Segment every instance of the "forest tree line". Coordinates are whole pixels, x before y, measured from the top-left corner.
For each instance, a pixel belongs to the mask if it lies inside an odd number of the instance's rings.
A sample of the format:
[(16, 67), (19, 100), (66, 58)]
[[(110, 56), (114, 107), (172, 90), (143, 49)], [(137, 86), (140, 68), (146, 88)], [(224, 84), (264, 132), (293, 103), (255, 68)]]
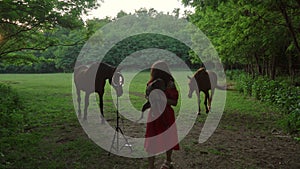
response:
[[(195, 12), (186, 12), (183, 18), (179, 18), (179, 9), (175, 9), (172, 13), (164, 14), (153, 9), (146, 9), (142, 8), (132, 13), (119, 12), (116, 18), (92, 19), (83, 22), (82, 14), (87, 14), (89, 10), (97, 8), (102, 5), (96, 0), (71, 0), (67, 1), (55, 0), (33, 1), (15, 1), (5, 0), (0, 2), (0, 73), (39, 73), (72, 72), (77, 58), (84, 44), (93, 36), (102, 36), (96, 33), (102, 27), (127, 15), (143, 18), (143, 16), (160, 19), (167, 22), (170, 17), (177, 19), (186, 19), (200, 29), (209, 38), (217, 52), (224, 66), (227, 71), (228, 78), (236, 82), (236, 89), (245, 95), (279, 106), (282, 111), (285, 125), (291, 133), (296, 133), (300, 131), (300, 95), (299, 84), (300, 56), (300, 0), (257, 0), (253, 1), (235, 0), (181, 0), (185, 5), (189, 5), (195, 8)], [(157, 34), (148, 33), (129, 37), (118, 43), (109, 51), (103, 61), (115, 65), (119, 64), (126, 56), (143, 49), (156, 48), (167, 50), (177, 55), (186, 63), (193, 68), (198, 68), (202, 62), (194, 51), (176, 39)], [(4, 100), (11, 96), (13, 102), (2, 105), (7, 110), (11, 110), (8, 105), (14, 106), (20, 103), (8, 84), (0, 84), (0, 90), (8, 95), (3, 95)], [(196, 50), (200, 50), (199, 39), (191, 37)], [(15, 115), (15, 109), (9, 113), (1, 114), (10, 119), (10, 113)], [(18, 125), (9, 122), (15, 120), (2, 119), (5, 124)], [(147, 28), (149, 33), (156, 26)], [(243, 72), (232, 69), (243, 69)], [(176, 64), (170, 60), (169, 64)], [(157, 57), (158, 53), (152, 56)]]
[[(254, 75), (265, 75), (273, 79), (278, 75), (288, 75), (295, 78), (295, 73), (299, 73), (300, 65), (300, 0), (276, 0), (254, 1), (232, 0), (181, 0), (185, 4), (196, 8), (194, 13), (187, 12), (183, 18), (191, 22), (207, 35), (216, 49), (226, 69), (242, 68)], [(127, 15), (158, 17), (166, 15), (179, 18), (179, 9), (174, 9), (173, 13), (164, 14), (153, 9), (140, 9), (130, 14), (120, 11), (116, 18), (92, 19), (83, 22), (81, 14), (101, 6), (96, 0), (64, 1), (55, 0), (39, 2), (31, 1), (26, 2), (20, 1), (1, 1), (0, 5), (2, 9), (0, 13), (2, 17), (0, 24), (0, 72), (72, 72), (75, 61), (83, 45), (93, 34), (103, 26)], [(168, 50), (179, 56), (190, 66), (202, 63), (198, 56), (193, 55), (189, 48), (171, 38), (160, 36), (143, 35), (145, 36), (136, 36), (126, 40), (126, 45), (118, 44), (105, 61), (116, 65), (124, 56), (136, 51), (152, 47), (156, 47)]]
[[(42, 6), (31, 1), (26, 5), (21, 2), (17, 3), (11, 2), (0, 2), (16, 10), (9, 15), (0, 14), (8, 18), (2, 19), (1, 28), (0, 57), (0, 73), (42, 73), (65, 72), (72, 72), (77, 58), (84, 44), (93, 36), (98, 36), (96, 32), (105, 25), (119, 19), (124, 16), (129, 15), (139, 17), (147, 16), (154, 17), (167, 17), (166, 22), (169, 16), (179, 18), (179, 10), (175, 8), (173, 14), (164, 14), (153, 9), (148, 9), (142, 8), (132, 13), (119, 12), (116, 18), (107, 17), (104, 19), (93, 18), (84, 22), (77, 14), (73, 14), (63, 17), (58, 13), (53, 22), (45, 16), (40, 16), (48, 12), (43, 11), (40, 14), (35, 12), (31, 15), (38, 15), (40, 20), (33, 19), (28, 18), (28, 21), (24, 21), (22, 25), (18, 24), (20, 18), (15, 18), (11, 15), (22, 13), (25, 16), (23, 9), (18, 10), (20, 6), (32, 6), (32, 11), (26, 8), (25, 12), (28, 14)], [(175, 39), (161, 35), (147, 34), (142, 34), (125, 39), (110, 50), (104, 60), (106, 62), (113, 65), (117, 65), (127, 56), (142, 49), (155, 48), (164, 49), (174, 53), (190, 66), (193, 66), (190, 60), (189, 52), (189, 48)], [(96, 7), (96, 4), (90, 8)], [(148, 31), (151, 32), (151, 27)], [(15, 29), (15, 32), (10, 31)], [(30, 23), (33, 21), (37, 23)], [(90, 3), (94, 3), (92, 0)], [(61, 18), (56, 17), (61, 16)]]
[(223, 62), (228, 67), (235, 67), (242, 68), (254, 75), (265, 75), (272, 79), (279, 75), (288, 75), (295, 78), (295, 73), (299, 73), (300, 67), (300, 0), (256, 0), (252, 1), (236, 0), (182, 0), (183, 4), (194, 6), (196, 10), (193, 14), (189, 16), (189, 20), (199, 27), (211, 40)]

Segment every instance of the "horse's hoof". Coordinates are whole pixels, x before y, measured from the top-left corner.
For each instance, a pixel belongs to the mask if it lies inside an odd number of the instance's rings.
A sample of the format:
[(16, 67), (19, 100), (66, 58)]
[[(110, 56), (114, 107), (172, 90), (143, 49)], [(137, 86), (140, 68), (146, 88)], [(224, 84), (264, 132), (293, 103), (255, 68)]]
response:
[(199, 112), (197, 112), (198, 117), (200, 115), (202, 114)]

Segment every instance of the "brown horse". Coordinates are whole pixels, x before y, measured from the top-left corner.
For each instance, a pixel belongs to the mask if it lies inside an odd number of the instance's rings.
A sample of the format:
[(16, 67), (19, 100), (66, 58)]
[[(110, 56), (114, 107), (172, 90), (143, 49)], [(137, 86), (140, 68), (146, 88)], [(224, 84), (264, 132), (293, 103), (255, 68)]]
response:
[[(188, 76), (189, 81), (188, 86), (189, 84), (189, 92), (188, 97), (191, 98), (194, 91), (196, 92), (198, 104), (198, 115), (200, 115), (201, 108), (200, 107), (200, 93), (201, 91), (204, 92), (205, 96), (204, 104), (206, 109), (206, 113), (208, 113), (210, 110), (211, 106), (212, 98), (214, 94), (215, 88), (221, 89), (224, 90), (224, 87), (222, 87), (218, 86), (217, 81), (217, 75), (213, 72), (204, 70), (206, 69), (202, 67), (203, 68), (198, 69), (195, 74), (191, 77)], [(209, 90), (211, 90), (211, 95), (209, 94)], [(208, 106), (207, 103), (207, 99), (208, 101)]]
[(89, 98), (90, 94), (94, 92), (98, 93), (99, 97), (99, 102), (100, 110), (102, 117), (102, 122), (104, 122), (103, 105), (103, 98), (105, 83), (108, 78), (110, 84), (113, 86), (116, 91), (117, 97), (121, 96), (123, 93), (122, 85), (120, 84), (119, 84), (121, 79), (123, 84), (123, 77), (121, 73), (114, 67), (105, 63), (103, 63), (93, 62), (92, 64), (88, 65), (82, 65), (75, 68), (74, 69), (74, 82), (76, 87), (78, 107), (78, 115), (80, 118), (81, 114), (81, 110), (80, 106), (81, 100), (80, 91), (84, 91), (85, 93), (85, 100), (84, 115), (83, 119), (86, 120), (87, 118), (87, 109), (89, 105)]

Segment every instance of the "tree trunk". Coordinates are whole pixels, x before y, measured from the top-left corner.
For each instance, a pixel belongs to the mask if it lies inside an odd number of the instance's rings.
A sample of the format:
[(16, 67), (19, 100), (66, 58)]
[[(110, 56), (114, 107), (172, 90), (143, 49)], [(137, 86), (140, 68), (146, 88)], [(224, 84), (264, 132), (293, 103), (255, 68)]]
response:
[(259, 75), (262, 75), (262, 69), (260, 64), (259, 61), (258, 55), (255, 53), (254, 55), (256, 63), (257, 69)]
[(268, 69), (268, 63), (264, 57), (263, 62), (263, 66), (262, 71), (263, 73), (262, 74), (263, 76), (267, 75)]
[(276, 72), (276, 56), (272, 56), (272, 58), (270, 64), (271, 64), (270, 67), (270, 72), (269, 77), (273, 80), (275, 80)]
[(288, 57), (288, 72), (290, 76), (292, 81), (294, 81), (294, 74), (292, 60), (292, 56), (290, 55), (286, 56)]
[(300, 0), (296, 0), (299, 6), (300, 8)]
[(268, 59), (265, 64), (266, 66), (266, 75), (267, 77), (270, 70), (270, 61)]
[[(298, 57), (300, 54), (300, 47), (298, 42), (296, 33), (293, 27), (292, 22), (290, 18), (287, 13), (286, 6), (282, 1), (283, 0), (280, 0), (280, 5), (279, 7), (284, 18), (287, 26), (291, 34), (295, 47), (298, 53)], [(299, 1), (298, 3), (300, 3)]]

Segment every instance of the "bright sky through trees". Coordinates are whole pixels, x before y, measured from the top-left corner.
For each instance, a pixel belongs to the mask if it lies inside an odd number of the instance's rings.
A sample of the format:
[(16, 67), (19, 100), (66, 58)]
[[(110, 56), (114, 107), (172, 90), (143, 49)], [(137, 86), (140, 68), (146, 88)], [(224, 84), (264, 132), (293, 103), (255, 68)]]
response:
[(168, 13), (166, 12), (172, 13), (172, 11), (176, 8), (180, 8), (180, 15), (184, 14), (184, 10), (193, 11), (193, 8), (189, 7), (184, 7), (184, 5), (182, 5), (181, 1), (177, 0), (164, 0), (166, 1), (158, 0), (104, 0), (104, 1), (99, 8), (90, 12), (89, 11), (89, 15), (84, 17), (85, 19), (100, 18), (104, 18), (107, 16), (114, 18), (117, 14), (119, 12), (122, 10), (127, 13), (133, 13), (141, 8), (145, 8), (148, 9), (153, 8), (159, 12)]

